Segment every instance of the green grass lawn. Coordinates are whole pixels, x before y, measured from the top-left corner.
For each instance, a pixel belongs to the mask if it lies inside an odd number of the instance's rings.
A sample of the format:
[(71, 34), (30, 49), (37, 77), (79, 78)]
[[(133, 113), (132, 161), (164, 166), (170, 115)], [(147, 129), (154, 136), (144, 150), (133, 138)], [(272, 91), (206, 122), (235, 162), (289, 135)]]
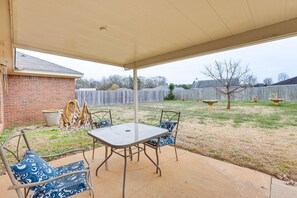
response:
[[(234, 127), (238, 127), (242, 124), (249, 124), (252, 126), (262, 128), (278, 128), (290, 126), (297, 126), (297, 103), (283, 103), (277, 107), (273, 103), (267, 102), (249, 103), (251, 102), (233, 102), (230, 110), (225, 109), (226, 107), (226, 102), (221, 102), (215, 105), (215, 109), (213, 111), (209, 111), (206, 107), (206, 105), (201, 102), (195, 101), (165, 101), (167, 102), (153, 103), (147, 103), (141, 104), (140, 111), (150, 112), (149, 114), (145, 113), (145, 115), (150, 117), (155, 114), (157, 117), (154, 116), (153, 118), (158, 118), (159, 114), (158, 113), (162, 108), (169, 109), (178, 110), (182, 112), (182, 117), (181, 121), (188, 120), (197, 121), (202, 124), (206, 124), (210, 122), (214, 122), (223, 124), (227, 122), (232, 124)], [(150, 121), (145, 117), (140, 117), (144, 123)], [(156, 121), (159, 119), (153, 120)]]
[[(239, 165), (255, 169), (273, 175), (279, 175), (286, 174), (291, 178), (297, 180), (297, 160), (296, 156), (297, 146), (297, 103), (291, 103), (285, 102), (277, 106), (269, 102), (260, 102), (256, 103), (244, 102), (232, 102), (230, 111), (226, 109), (226, 102), (220, 102), (214, 105), (214, 110), (208, 110), (207, 105), (199, 101), (164, 101), (153, 103), (141, 103), (139, 106), (139, 121), (146, 124), (157, 125), (159, 120), (161, 109), (180, 111), (181, 113), (180, 130), (178, 136), (177, 144), (181, 148), (207, 156), (226, 161)], [(42, 155), (54, 154), (77, 148), (83, 148), (90, 149), (92, 142), (92, 138), (87, 135), (87, 129), (66, 130), (55, 127), (46, 127), (40, 124), (22, 127), (13, 127), (5, 130), (0, 139), (1, 143), (2, 142), (21, 128), (24, 128), (33, 150)], [(127, 122), (133, 122), (133, 104), (129, 105), (119, 105), (91, 108), (91, 110), (102, 109), (111, 109), (113, 117), (113, 123), (115, 125)], [(3, 170), (3, 166), (1, 162), (0, 169)]]

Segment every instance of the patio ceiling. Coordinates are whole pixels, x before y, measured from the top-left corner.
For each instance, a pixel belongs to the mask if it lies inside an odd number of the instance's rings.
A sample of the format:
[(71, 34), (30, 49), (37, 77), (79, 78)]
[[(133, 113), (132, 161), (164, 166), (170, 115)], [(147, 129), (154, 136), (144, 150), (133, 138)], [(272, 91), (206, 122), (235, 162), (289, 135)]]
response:
[(105, 1), (101, 0), (93, 1), (73, 0), (55, 1), (25, 0), (4, 0), (10, 3), (11, 45), (15, 47), (44, 52), (130, 68), (141, 68), (186, 57), (190, 57), (270, 40), (294, 35), (297, 31), (297, 0), (226, 0), (222, 1), (214, 0), (150, 0), (139, 0), (119, 1), (113, 0)]

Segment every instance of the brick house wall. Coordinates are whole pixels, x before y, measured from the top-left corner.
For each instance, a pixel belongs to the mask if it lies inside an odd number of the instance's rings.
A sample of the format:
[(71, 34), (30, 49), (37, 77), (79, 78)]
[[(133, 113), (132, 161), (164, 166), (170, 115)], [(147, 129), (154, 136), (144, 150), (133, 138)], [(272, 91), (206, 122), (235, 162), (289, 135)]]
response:
[(75, 98), (75, 78), (44, 77), (36, 76), (8, 75), (8, 91), (4, 93), (4, 127), (17, 126), (35, 123), (38, 122), (45, 122), (41, 111), (45, 109), (63, 109), (65, 106), (67, 101)]
[(4, 128), (4, 96), (3, 94), (4, 84), (2, 75), (0, 75), (0, 136)]

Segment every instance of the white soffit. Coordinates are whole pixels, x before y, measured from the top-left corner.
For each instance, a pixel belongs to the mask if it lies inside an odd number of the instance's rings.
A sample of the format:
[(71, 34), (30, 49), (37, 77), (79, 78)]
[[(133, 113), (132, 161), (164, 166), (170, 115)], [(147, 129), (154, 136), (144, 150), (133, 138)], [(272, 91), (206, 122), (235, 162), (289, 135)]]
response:
[(167, 0), (93, 0), (89, 1), (79, 0), (11, 0), (12, 44), (16, 47), (82, 59), (130, 68), (137, 67), (145, 67), (164, 62), (236, 47), (297, 34), (297, 0), (291, 0)]

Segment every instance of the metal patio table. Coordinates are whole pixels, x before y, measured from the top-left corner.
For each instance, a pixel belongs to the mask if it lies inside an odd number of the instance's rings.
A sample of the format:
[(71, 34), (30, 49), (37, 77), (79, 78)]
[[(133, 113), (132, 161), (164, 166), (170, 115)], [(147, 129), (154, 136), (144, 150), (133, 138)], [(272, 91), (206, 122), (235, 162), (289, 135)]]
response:
[[(157, 127), (139, 123), (126, 123), (109, 127), (95, 129), (88, 132), (88, 134), (107, 146), (111, 147), (111, 152), (101, 164), (97, 167), (96, 172), (96, 176), (98, 175), (98, 171), (101, 166), (111, 157), (113, 153), (115, 153), (124, 158), (124, 168), (123, 183), (122, 196), (125, 197), (125, 190), (126, 170), (127, 158), (128, 158), (135, 154), (138, 154), (143, 151), (148, 158), (156, 167), (156, 173), (160, 172), (159, 173), (161, 177), (161, 170), (158, 164), (159, 163), (157, 158), (157, 163), (152, 160), (146, 152), (146, 147), (140, 147), (139, 144), (144, 143), (154, 138), (158, 138), (158, 143), (159, 145), (160, 138), (168, 133), (168, 129), (165, 129)], [(137, 147), (137, 152), (131, 152), (127, 153), (127, 149), (129, 149), (132, 147)]]

